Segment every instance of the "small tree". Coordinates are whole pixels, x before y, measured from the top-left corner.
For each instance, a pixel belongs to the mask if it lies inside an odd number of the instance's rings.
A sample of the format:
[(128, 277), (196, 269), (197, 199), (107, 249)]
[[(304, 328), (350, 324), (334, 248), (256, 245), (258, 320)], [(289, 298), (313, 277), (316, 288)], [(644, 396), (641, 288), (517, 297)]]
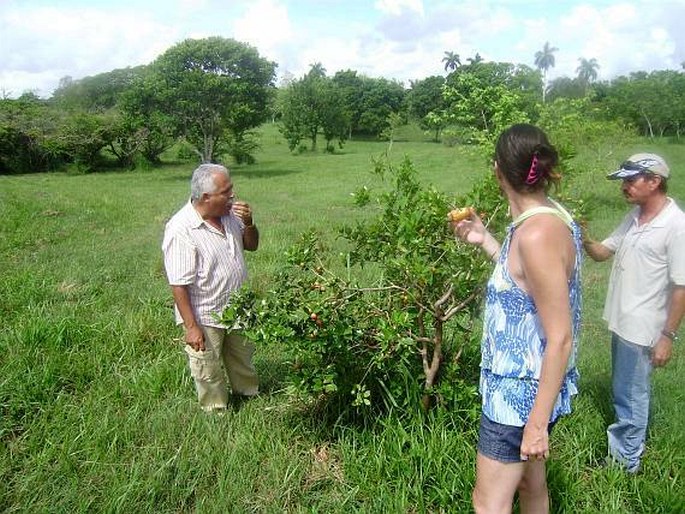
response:
[(291, 151), (298, 149), (302, 140), (309, 140), (311, 150), (316, 151), (319, 133), (322, 132), (326, 141), (326, 150), (333, 151), (333, 142), (336, 138), (341, 147), (349, 134), (349, 114), (345, 107), (342, 95), (338, 85), (324, 75), (325, 71), (320, 64), (313, 66), (309, 73), (299, 80), (292, 82), (280, 97), (281, 107), (280, 130), (288, 142)]
[(57, 143), (77, 168), (80, 172), (89, 172), (94, 170), (101, 161), (100, 151), (108, 146), (114, 138), (113, 129), (114, 120), (105, 116), (82, 112), (78, 112), (66, 118), (56, 137)]
[(230, 135), (234, 141), (240, 141), (244, 133), (258, 126), (269, 117), (269, 100), (273, 92), (276, 65), (260, 56), (255, 48), (231, 39), (211, 37), (199, 40), (188, 39), (169, 49), (152, 64), (155, 74), (155, 79), (161, 82), (159, 104), (172, 120), (176, 135), (182, 136), (195, 150), (203, 162), (211, 162), (227, 144)]
[(549, 42), (545, 42), (543, 49), (535, 53), (535, 66), (542, 72), (543, 78), (543, 82), (542, 99), (544, 104), (546, 99), (547, 79), (547, 74), (549, 69), (555, 67), (555, 58), (554, 53), (559, 49), (549, 45)]
[(457, 69), (461, 65), (460, 56), (451, 51), (445, 51), (442, 60), (444, 63), (444, 67), (445, 71), (453, 71)]
[(0, 174), (41, 172), (50, 171), (57, 168), (70, 158), (57, 142), (58, 133), (61, 125), (61, 120), (64, 115), (51, 108), (47, 102), (38, 98), (31, 94), (26, 94), (17, 99), (0, 99)]
[(443, 92), (448, 106), (445, 111), (445, 115), (449, 121), (472, 131), (474, 140), (484, 144), (489, 144), (500, 132), (513, 123), (528, 121), (528, 116), (525, 111), (523, 99), (520, 94), (507, 88), (504, 84), (490, 84), (474, 73), (465, 72), (458, 74), (454, 81), (445, 87)]
[(429, 131), (433, 134), (433, 140), (439, 143), (441, 131), (445, 128), (445, 122), (444, 111), (446, 104), (443, 94), (443, 88), (445, 84), (445, 77), (437, 76), (432, 76), (425, 79), (412, 82), (411, 88), (407, 94), (408, 115), (412, 118), (418, 121), (422, 129)]
[(130, 128), (131, 134), (135, 134), (138, 142), (138, 150), (150, 163), (159, 163), (161, 154), (174, 143), (174, 118), (162, 104), (163, 90), (163, 83), (149, 73), (141, 76), (120, 96), (117, 106), (125, 124)]
[[(330, 408), (335, 417), (356, 414), (367, 420), (380, 410), (395, 408), (410, 410), (421, 404), (426, 409), (437, 403), (475, 418), (478, 362), (474, 337), (478, 332), (477, 315), (485, 282), (490, 266), (479, 251), (468, 245), (456, 242), (447, 225), (446, 215), (453, 204), (445, 194), (419, 184), (413, 164), (406, 160), (397, 169), (384, 161), (376, 163), (375, 174), (391, 184), (390, 190), (378, 195), (374, 204), (370, 190), (363, 188), (354, 194), (358, 206), (376, 206), (377, 217), (352, 227), (342, 227), (341, 234), (350, 246), (343, 267), (337, 266), (334, 257), (316, 233), (305, 233), (287, 255), (287, 262), (271, 290), (258, 300), (249, 290), (233, 296), (231, 306), (224, 314), (224, 322), (232, 324), (238, 322), (257, 343), (276, 339), (285, 348), (292, 366), (292, 386), (301, 397), (314, 398)], [(478, 201), (480, 205), (494, 205), (491, 214), (485, 214), (486, 219), (498, 219), (496, 204), (502, 201), (493, 180), (475, 196), (456, 200), (462, 204)]]

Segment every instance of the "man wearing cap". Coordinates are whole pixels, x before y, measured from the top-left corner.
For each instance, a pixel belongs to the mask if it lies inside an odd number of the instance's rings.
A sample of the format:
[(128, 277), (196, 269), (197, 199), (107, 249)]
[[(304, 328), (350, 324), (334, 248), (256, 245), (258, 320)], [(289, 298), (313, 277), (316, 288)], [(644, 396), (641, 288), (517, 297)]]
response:
[(632, 156), (621, 165), (620, 169), (608, 175), (609, 179), (622, 180), (621, 191), (633, 208), (609, 237), (600, 242), (584, 237), (584, 249), (595, 262), (614, 258), (603, 316), (611, 333), (612, 355), (612, 388), (616, 421), (607, 428), (610, 459), (618, 463), (629, 473), (639, 472), (648, 423), (650, 395), (650, 376), (652, 368), (666, 365), (671, 357), (674, 343), (678, 340), (677, 332), (685, 311), (685, 215), (673, 199), (666, 195), (670, 169), (661, 157), (655, 154), (641, 153)]

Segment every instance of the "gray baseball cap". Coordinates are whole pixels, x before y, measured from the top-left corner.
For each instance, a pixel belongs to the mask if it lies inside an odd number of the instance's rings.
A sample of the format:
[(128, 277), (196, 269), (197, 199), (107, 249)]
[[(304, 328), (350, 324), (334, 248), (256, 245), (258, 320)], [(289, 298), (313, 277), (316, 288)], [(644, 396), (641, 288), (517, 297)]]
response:
[(631, 156), (629, 159), (622, 163), (618, 170), (607, 175), (607, 179), (624, 179), (636, 176), (642, 174), (652, 174), (660, 176), (665, 179), (669, 179), (670, 170), (663, 158), (655, 154), (647, 153), (640, 153)]

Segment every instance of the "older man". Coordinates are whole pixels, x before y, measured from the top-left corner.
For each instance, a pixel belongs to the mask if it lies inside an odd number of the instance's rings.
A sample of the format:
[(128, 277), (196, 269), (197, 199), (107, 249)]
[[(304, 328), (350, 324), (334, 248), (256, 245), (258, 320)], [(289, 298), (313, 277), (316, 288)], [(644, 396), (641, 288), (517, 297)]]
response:
[(184, 325), (186, 350), (200, 405), (204, 411), (225, 410), (228, 402), (227, 373), (233, 395), (251, 397), (258, 393), (258, 379), (252, 361), (254, 346), (238, 333), (223, 325), (215, 318), (229, 305), (231, 293), (239, 289), (247, 277), (247, 271), (242, 250), (257, 250), (259, 242), (259, 233), (253, 221), (251, 208), (246, 202), (236, 201), (232, 182), (226, 167), (215, 164), (203, 164), (194, 171), (191, 180), (191, 196), (189, 202), (172, 217), (166, 226), (162, 247), (166, 272), (175, 303), (176, 322)]
[(612, 386), (616, 421), (607, 428), (610, 459), (621, 464), (628, 473), (637, 473), (640, 468), (640, 460), (643, 453), (649, 414), (650, 390), (650, 377), (652, 368), (666, 365), (671, 358), (674, 342), (678, 340), (677, 332), (685, 310), (685, 215), (673, 199), (666, 196), (670, 171), (664, 159), (655, 154), (641, 153), (632, 156), (622, 164), (620, 169), (610, 174), (607, 178), (621, 180), (621, 190), (627, 201), (635, 206), (608, 238), (600, 242), (585, 237), (584, 247), (588, 255), (596, 261), (603, 261), (614, 255), (613, 264), (604, 311), (604, 318), (612, 335)]

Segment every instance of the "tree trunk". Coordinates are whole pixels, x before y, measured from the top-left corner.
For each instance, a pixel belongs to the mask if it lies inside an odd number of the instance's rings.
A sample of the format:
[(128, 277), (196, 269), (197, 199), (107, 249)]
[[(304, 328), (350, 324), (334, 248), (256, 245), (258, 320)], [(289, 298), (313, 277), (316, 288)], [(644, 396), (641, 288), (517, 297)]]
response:
[(650, 119), (649, 119), (644, 111), (640, 111), (647, 124), (649, 133), (649, 137), (654, 140), (654, 134), (652, 125)]
[(311, 148), (312, 152), (315, 152), (317, 148), (317, 130), (314, 130), (311, 134)]
[(213, 138), (205, 133), (203, 136), (204, 144), (202, 156), (203, 163), (208, 163), (212, 162), (213, 152), (214, 147)]

